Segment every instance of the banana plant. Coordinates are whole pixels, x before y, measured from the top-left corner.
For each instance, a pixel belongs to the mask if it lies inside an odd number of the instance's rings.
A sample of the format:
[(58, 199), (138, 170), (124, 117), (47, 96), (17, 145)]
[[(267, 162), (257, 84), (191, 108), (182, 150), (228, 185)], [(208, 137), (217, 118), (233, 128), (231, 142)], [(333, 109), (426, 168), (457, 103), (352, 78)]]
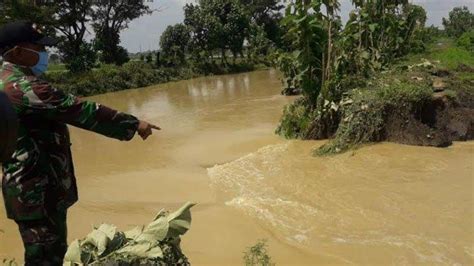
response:
[[(325, 82), (330, 76), (332, 72), (332, 61), (335, 57), (333, 50), (334, 45), (333, 41), (340, 27), (340, 19), (336, 12), (339, 10), (339, 2), (336, 0), (296, 0), (290, 2), (287, 7), (285, 16), (282, 22), (283, 26), (287, 31), (284, 37), (291, 43), (290, 51), (296, 60), (295, 67), (297, 74), (291, 73), (296, 82), (291, 82), (300, 86), (305, 96), (309, 98), (309, 102), (316, 106), (316, 101), (323, 87)], [(287, 58), (287, 55), (282, 55), (283, 58)], [(325, 8), (326, 13), (322, 12)], [(285, 68), (285, 65), (280, 68)]]

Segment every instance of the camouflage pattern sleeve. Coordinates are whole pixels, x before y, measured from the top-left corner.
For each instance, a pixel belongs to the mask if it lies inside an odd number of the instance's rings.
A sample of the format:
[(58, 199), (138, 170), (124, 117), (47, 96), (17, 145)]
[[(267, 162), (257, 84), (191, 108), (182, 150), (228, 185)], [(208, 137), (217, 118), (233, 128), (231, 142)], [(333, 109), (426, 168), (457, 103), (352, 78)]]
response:
[(38, 79), (30, 83), (32, 88), (25, 93), (24, 98), (27, 106), (24, 110), (40, 114), (49, 119), (54, 120), (88, 130), (113, 138), (120, 140), (128, 140), (132, 139), (138, 127), (139, 121), (135, 116), (120, 112), (94, 102), (88, 101), (84, 101), (75, 96), (54, 88), (44, 81)]

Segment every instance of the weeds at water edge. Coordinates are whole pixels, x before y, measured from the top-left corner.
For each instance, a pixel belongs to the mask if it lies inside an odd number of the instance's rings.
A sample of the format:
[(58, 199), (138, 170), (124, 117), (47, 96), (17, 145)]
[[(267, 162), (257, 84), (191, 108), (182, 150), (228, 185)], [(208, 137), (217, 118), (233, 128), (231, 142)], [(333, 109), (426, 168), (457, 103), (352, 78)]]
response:
[(271, 266), (276, 265), (271, 261), (271, 257), (268, 254), (267, 248), (267, 244), (266, 240), (260, 240), (253, 246), (248, 248), (248, 249), (244, 254), (244, 255), (243, 259), (246, 266)]

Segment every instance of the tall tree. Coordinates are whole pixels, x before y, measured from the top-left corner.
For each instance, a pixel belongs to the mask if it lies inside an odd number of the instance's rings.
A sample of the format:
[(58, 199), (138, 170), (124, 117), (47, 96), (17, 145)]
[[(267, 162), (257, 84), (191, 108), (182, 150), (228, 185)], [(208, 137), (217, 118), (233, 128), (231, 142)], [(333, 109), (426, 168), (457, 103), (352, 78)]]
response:
[(266, 32), (264, 31), (263, 26), (259, 26), (251, 23), (248, 39), (248, 58), (256, 62), (262, 62), (266, 63), (265, 60), (261, 60), (261, 58), (266, 59), (265, 56), (269, 54), (272, 43), (267, 36)]
[(66, 1), (57, 1), (56, 5), (55, 22), (54, 26), (61, 34), (59, 48), (68, 69), (73, 72), (83, 72), (91, 69), (95, 63), (96, 59), (96, 54), (92, 46), (84, 41), (85, 34), (87, 33), (87, 25), (91, 18), (92, 10), (92, 6), (89, 1), (64, 0)]
[(185, 16), (184, 23), (190, 31), (191, 37), (191, 41), (189, 46), (193, 59), (197, 62), (207, 61), (212, 52), (212, 46), (209, 42), (209, 29), (206, 25), (206, 21), (205, 16), (200, 15), (203, 13), (199, 5), (187, 4), (183, 7)]
[(221, 58), (223, 63), (227, 63), (226, 56), (226, 51), (229, 50), (234, 54), (234, 60), (237, 54), (242, 54), (243, 45), (244, 41), (248, 34), (249, 24), (249, 17), (241, 4), (236, 0), (200, 0), (197, 5), (189, 4), (185, 6), (185, 24), (190, 26), (194, 40), (193, 44), (197, 45), (206, 50), (208, 55), (213, 51), (218, 49), (221, 53)]
[(55, 31), (53, 27), (54, 21), (50, 19), (56, 11), (54, 3), (45, 3), (41, 1), (37, 1), (31, 0), (27, 1), (9, 0), (5, 0), (1, 1), (0, 12), (0, 24), (11, 22), (17, 20), (26, 20), (34, 22), (41, 26), (43, 31), (50, 35), (55, 35)]
[(153, 11), (141, 0), (107, 0), (105, 1), (95, 1), (92, 14), (93, 23), (92, 24), (96, 37), (95, 43), (97, 49), (101, 51), (100, 60), (105, 63), (114, 63), (119, 65), (124, 63), (121, 59), (124, 48), (119, 46), (120, 40), (120, 33), (123, 29), (127, 28), (130, 21), (139, 17), (145, 14), (149, 14)]
[(334, 39), (336, 39), (339, 32), (341, 28), (341, 21), (340, 17), (338, 13), (340, 9), (340, 5), (338, 0), (323, 0), (321, 4), (324, 4), (326, 8), (326, 16), (324, 16), (327, 30), (327, 34), (328, 38), (325, 47), (326, 51), (323, 55), (322, 78), (323, 81), (328, 80), (332, 77), (331, 76), (336, 55), (334, 51)]
[(446, 33), (450, 36), (458, 38), (464, 33), (474, 29), (474, 14), (470, 12), (467, 6), (461, 7), (455, 7), (449, 14), (449, 18), (443, 18), (443, 26), (445, 27)]
[(185, 61), (185, 56), (190, 42), (191, 36), (188, 28), (183, 24), (177, 24), (168, 26), (160, 38), (160, 47), (167, 65), (182, 65)]
[(4, 23), (7, 22), (21, 19), (30, 20), (44, 27), (44, 31), (49, 35), (56, 35), (57, 31), (61, 40), (59, 47), (60, 52), (68, 69), (74, 72), (86, 71), (92, 67), (95, 61), (95, 53), (91, 48), (91, 46), (84, 43), (84, 36), (87, 30), (86, 25), (90, 18), (91, 4), (87, 1), (77, 1), (73, 0), (57, 1), (39, 1), (31, 0), (27, 1), (7, 0), (0, 10), (0, 21)]
[(423, 28), (426, 20), (426, 13), (421, 7), (410, 4), (408, 0), (353, 0), (356, 7), (356, 11), (351, 12), (349, 20), (343, 31), (340, 46), (343, 51), (339, 67), (340, 71), (347, 73), (371, 75), (373, 71), (379, 69), (394, 59), (407, 53), (410, 49), (415, 32), (416, 33), (420, 31), (417, 29)]
[(239, 0), (239, 1), (251, 17), (252, 21), (252, 24), (255, 24), (263, 28), (268, 38), (275, 43), (279, 44), (282, 36), (282, 32), (279, 24), (282, 17), (282, 13), (281, 10), (285, 7), (280, 0)]

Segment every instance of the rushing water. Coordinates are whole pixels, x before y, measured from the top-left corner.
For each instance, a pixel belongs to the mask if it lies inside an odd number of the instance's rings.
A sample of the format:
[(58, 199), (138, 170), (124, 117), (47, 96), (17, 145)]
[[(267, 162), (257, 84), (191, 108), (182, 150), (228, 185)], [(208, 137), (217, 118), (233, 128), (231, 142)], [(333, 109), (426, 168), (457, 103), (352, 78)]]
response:
[[(73, 145), (81, 200), (69, 212), (69, 239), (85, 236), (94, 225), (102, 222), (113, 223), (124, 229), (148, 222), (160, 208), (174, 209), (187, 200), (199, 203), (193, 210), (193, 226), (183, 240), (183, 248), (193, 264), (216, 265), (241, 264), (243, 251), (261, 239), (268, 239), (270, 254), (277, 264), (427, 264), (474, 264), (474, 226), (473, 187), (474, 143), (458, 143), (447, 149), (423, 148), (384, 143), (370, 146), (338, 156), (317, 158), (311, 156), (311, 151), (323, 142), (286, 141), (273, 134), (283, 106), (293, 100), (279, 95), (280, 82), (277, 73), (268, 70), (246, 74), (202, 78), (92, 97), (92, 99), (121, 110), (130, 112), (160, 125), (164, 129), (146, 142), (136, 139), (127, 143), (115, 141), (77, 129), (72, 129)], [(0, 257), (21, 257), (22, 249), (16, 227), (2, 212), (0, 219)]]

